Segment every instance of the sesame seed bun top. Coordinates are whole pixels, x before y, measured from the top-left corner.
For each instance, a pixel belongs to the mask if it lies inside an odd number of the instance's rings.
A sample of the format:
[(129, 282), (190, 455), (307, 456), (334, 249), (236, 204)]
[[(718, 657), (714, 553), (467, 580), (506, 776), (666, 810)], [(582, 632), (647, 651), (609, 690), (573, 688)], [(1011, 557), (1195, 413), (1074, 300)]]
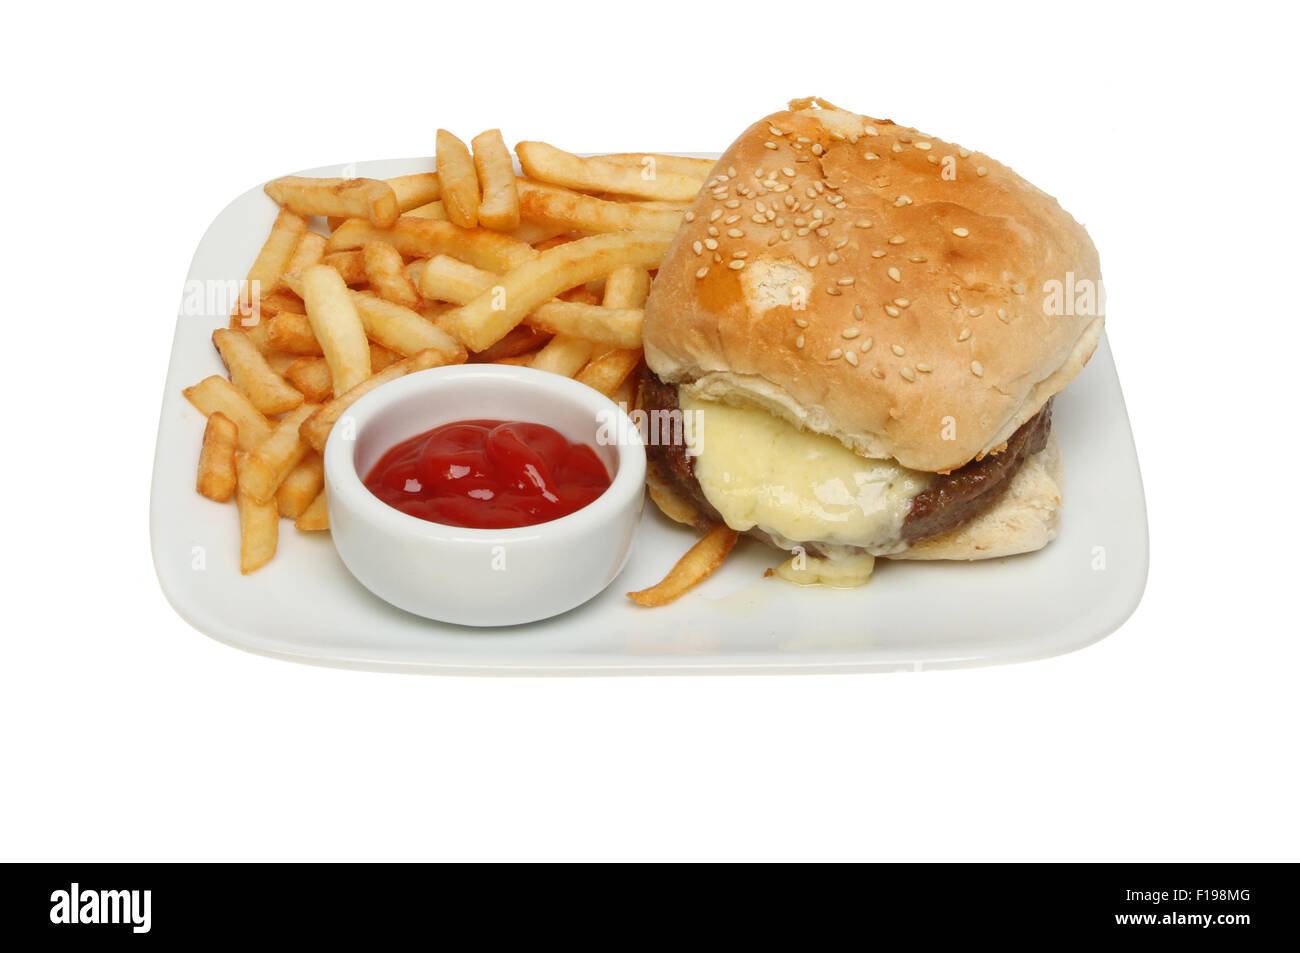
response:
[(863, 456), (895, 459), (908, 468), (944, 473), (998, 448), (1078, 373), (1096, 347), (1104, 323), (1098, 256), (1086, 232), (1058, 203), (1001, 163), (897, 124), (839, 110), (819, 100), (798, 100), (747, 129), (722, 156), (661, 265), (646, 306), (644, 336), (647, 365), (666, 381), (690, 386), (701, 396), (756, 405), (807, 429), (835, 436)]

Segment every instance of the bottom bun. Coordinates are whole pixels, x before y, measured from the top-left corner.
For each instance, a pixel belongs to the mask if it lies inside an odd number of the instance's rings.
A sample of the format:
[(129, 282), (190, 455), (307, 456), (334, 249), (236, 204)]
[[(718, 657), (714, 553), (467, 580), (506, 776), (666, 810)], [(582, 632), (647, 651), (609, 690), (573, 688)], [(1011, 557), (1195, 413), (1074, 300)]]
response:
[(1044, 449), (1028, 457), (1014, 477), (1004, 496), (992, 507), (951, 532), (918, 541), (905, 551), (883, 558), (909, 560), (977, 560), (998, 558), (1032, 552), (1043, 548), (1057, 536), (1061, 504), (1061, 464), (1059, 442), (1053, 430)]

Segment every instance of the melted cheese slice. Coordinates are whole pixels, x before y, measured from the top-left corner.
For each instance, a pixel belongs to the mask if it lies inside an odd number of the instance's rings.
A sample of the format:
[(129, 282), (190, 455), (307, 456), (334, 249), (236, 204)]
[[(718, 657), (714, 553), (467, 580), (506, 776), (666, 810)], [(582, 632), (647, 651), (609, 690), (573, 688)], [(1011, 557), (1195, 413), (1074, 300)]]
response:
[(694, 471), (703, 493), (731, 528), (742, 532), (757, 527), (768, 533), (780, 547), (793, 550), (800, 543), (815, 542), (836, 546), (862, 546), (869, 554), (884, 555), (900, 551), (899, 535), (913, 498), (929, 484), (932, 475), (903, 468), (894, 462), (860, 457), (831, 436), (802, 431), (765, 411), (699, 399), (683, 388), (679, 392), (679, 405), (694, 417), (693, 426), (684, 428), (687, 444), (694, 457)]

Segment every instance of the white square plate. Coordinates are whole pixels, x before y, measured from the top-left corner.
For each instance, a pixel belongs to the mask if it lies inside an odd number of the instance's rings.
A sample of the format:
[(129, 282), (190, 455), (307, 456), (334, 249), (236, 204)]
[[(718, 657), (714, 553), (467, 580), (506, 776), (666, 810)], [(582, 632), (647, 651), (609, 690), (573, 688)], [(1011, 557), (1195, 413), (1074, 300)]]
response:
[[(779, 554), (744, 539), (716, 575), (673, 605), (653, 610), (636, 607), (623, 594), (656, 582), (695, 539), (648, 504), (633, 554), (622, 576), (598, 598), (562, 616), (528, 626), (490, 630), (453, 627), (409, 615), (382, 602), (350, 577), (325, 534), (301, 534), (284, 521), (277, 555), (265, 568), (245, 578), (238, 571), (238, 528), (235, 507), (206, 501), (193, 490), (204, 418), (182, 397), (183, 388), (223, 369), (209, 336), (226, 322), (229, 309), (195, 309), (190, 301), (180, 311), (162, 408), (152, 486), (151, 537), (156, 570), (166, 596), (184, 620), (218, 640), (253, 652), (296, 661), (355, 668), (447, 674), (679, 674), (852, 672), (971, 666), (1037, 659), (1083, 647), (1114, 631), (1135, 610), (1144, 589), (1149, 558), (1145, 502), (1136, 453), (1115, 367), (1104, 338), (1091, 363), (1055, 404), (1054, 422), (1062, 447), (1066, 496), (1060, 536), (1043, 551), (1025, 556), (975, 563), (878, 562), (874, 581), (859, 590), (803, 589), (763, 575)], [(268, 231), (276, 208), (259, 187), (235, 199), (209, 227), (193, 259), (187, 290), (243, 278)], [(349, 174), (383, 178), (430, 169), (431, 158), (361, 162)], [(337, 167), (303, 174), (340, 175)]]

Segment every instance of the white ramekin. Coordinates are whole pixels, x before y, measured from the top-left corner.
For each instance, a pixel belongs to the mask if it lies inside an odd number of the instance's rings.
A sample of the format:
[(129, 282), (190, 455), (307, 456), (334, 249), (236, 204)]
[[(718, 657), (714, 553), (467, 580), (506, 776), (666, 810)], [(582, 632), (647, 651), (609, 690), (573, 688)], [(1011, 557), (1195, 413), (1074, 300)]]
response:
[[(552, 373), (508, 365), (472, 364), (424, 370), (385, 384), (355, 403), (334, 426), (324, 452), (329, 518), (334, 543), (346, 567), (371, 592), (403, 610), (435, 620), (473, 626), (505, 626), (536, 621), (565, 612), (589, 600), (614, 581), (629, 556), (644, 497), (645, 451), (637, 430), (613, 402), (588, 386)], [(467, 419), (518, 420), (550, 425), (570, 440), (590, 444), (612, 474), (611, 486), (590, 505), (558, 520), (526, 527), (507, 529), (475, 529), (436, 524), (399, 511), (376, 498), (361, 482), (383, 453), (400, 442), (439, 425)]]

